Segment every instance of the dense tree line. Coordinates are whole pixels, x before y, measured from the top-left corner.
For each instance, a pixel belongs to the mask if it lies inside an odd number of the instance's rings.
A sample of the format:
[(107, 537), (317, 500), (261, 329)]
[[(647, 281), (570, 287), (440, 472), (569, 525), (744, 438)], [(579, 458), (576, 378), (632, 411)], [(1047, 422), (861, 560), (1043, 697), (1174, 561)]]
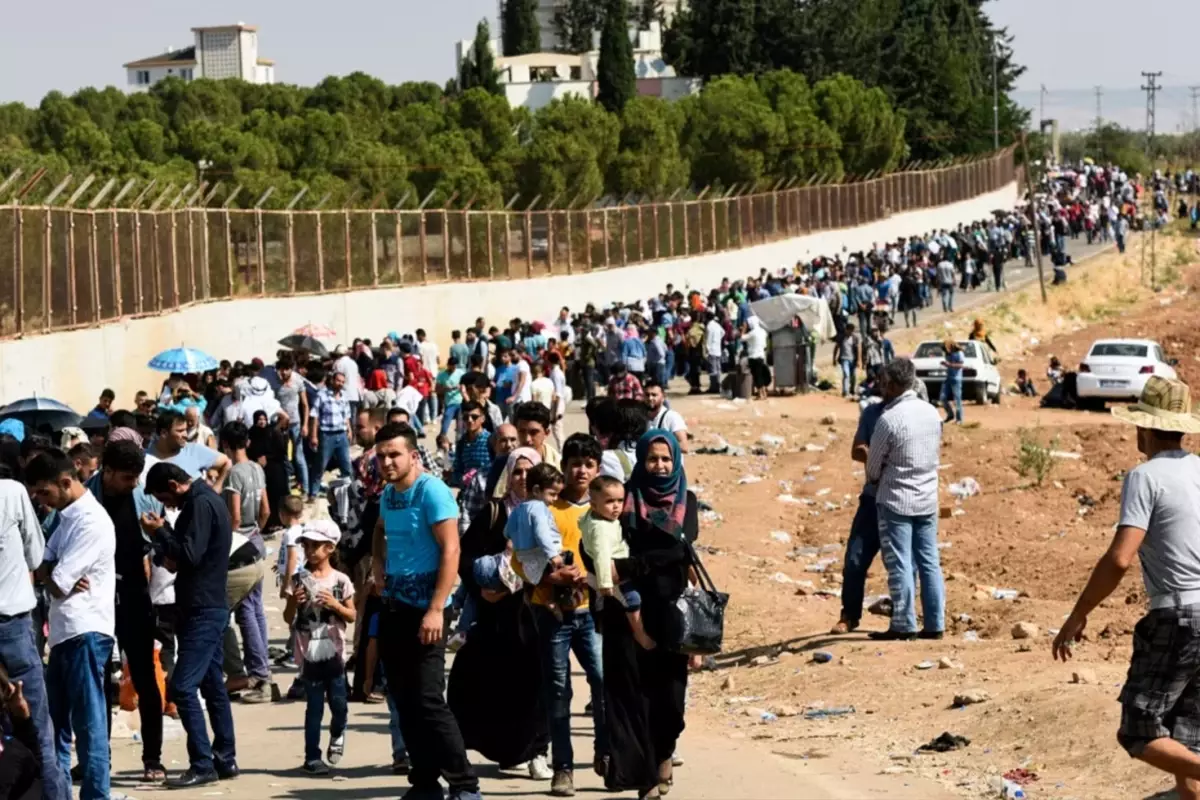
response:
[[(252, 203), (269, 185), (277, 188), (266, 207), (279, 207), (304, 185), (309, 187), (306, 203), (330, 193), (329, 206), (347, 202), (414, 205), (433, 192), (433, 203), (499, 209), (516, 193), (518, 209), (540, 195), (542, 205), (587, 202), (599, 196), (661, 198), (688, 187), (768, 186), (782, 178), (840, 177), (893, 168), (906, 156), (906, 117), (895, 109), (884, 92), (845, 75), (833, 75), (812, 85), (803, 76), (783, 69), (749, 77), (727, 76), (710, 80), (701, 93), (673, 104), (650, 97), (629, 97), (631, 73), (613, 79), (623, 93), (609, 107), (581, 99), (557, 101), (535, 113), (512, 107), (496, 91), (486, 46), (475, 47), (484, 69), (465, 64), (459, 79), (470, 88), (449, 93), (427, 82), (390, 85), (362, 73), (328, 78), (311, 88), (226, 81), (168, 79), (141, 93), (128, 95), (115, 88), (82, 90), (71, 96), (51, 91), (35, 109), (18, 104), (0, 105), (0, 177), (18, 168), (48, 167), (48, 184), (64, 175), (139, 176), (179, 187), (199, 179), (197, 164), (206, 163), (205, 181), (245, 186), (238, 203)], [(629, 0), (609, 0), (605, 6), (626, 14)], [(476, 42), (487, 42), (487, 28), (482, 25)]]
[(789, 68), (815, 84), (842, 73), (883, 91), (888, 105), (906, 112), (906, 140), (914, 158), (925, 160), (990, 150), (993, 136), (992, 91), (993, 57), (995, 61), (1000, 103), (1000, 142), (1009, 144), (1028, 121), (1028, 115), (1007, 97), (1024, 69), (1013, 62), (1010, 35), (993, 25), (982, 8), (986, 0), (695, 0), (691, 0), (668, 29), (665, 44), (667, 59), (680, 74), (701, 76), (707, 80), (727, 74), (754, 75)]

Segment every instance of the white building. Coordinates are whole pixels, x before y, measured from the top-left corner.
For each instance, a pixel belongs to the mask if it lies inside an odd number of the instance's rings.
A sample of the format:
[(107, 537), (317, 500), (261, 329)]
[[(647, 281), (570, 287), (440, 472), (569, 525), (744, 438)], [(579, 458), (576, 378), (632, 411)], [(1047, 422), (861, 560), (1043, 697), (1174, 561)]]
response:
[[(567, 0), (538, 0), (536, 15), (539, 23), (542, 49), (547, 52), (560, 50), (562, 45), (555, 31), (554, 18), (556, 12)], [(661, 0), (662, 15), (666, 22), (670, 22), (678, 9), (682, 4), (684, 0)], [(502, 22), (504, 18), (503, 10), (506, 0), (499, 0), (499, 18)], [(632, 9), (636, 9), (642, 0), (632, 0), (629, 4)]]
[(275, 62), (258, 56), (258, 27), (239, 22), (235, 25), (193, 28), (194, 45), (180, 49), (168, 48), (162, 54), (126, 63), (127, 83), (131, 91), (143, 91), (167, 77), (177, 77), (185, 80), (238, 78), (251, 83), (270, 84), (275, 83)]
[[(502, 57), (500, 40), (490, 42), (502, 86), (510, 105), (536, 110), (547, 105), (555, 99), (572, 96), (594, 99), (597, 92), (598, 47), (587, 53), (575, 54), (544, 52), (511, 57)], [(675, 100), (699, 91), (701, 84), (699, 79), (678, 76), (663, 58), (661, 25), (655, 21), (648, 30), (636, 31), (634, 57), (638, 91), (640, 95), (661, 97), (668, 100)], [(474, 40), (463, 40), (456, 44), (456, 65), (472, 52)]]

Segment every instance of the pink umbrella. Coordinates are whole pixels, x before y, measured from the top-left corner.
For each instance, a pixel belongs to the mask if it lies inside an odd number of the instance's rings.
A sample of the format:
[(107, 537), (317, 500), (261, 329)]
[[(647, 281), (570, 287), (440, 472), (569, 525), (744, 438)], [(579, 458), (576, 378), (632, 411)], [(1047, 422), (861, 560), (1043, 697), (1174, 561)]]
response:
[(316, 339), (334, 338), (338, 335), (335, 330), (328, 326), (310, 323), (295, 330), (292, 334), (309, 337)]

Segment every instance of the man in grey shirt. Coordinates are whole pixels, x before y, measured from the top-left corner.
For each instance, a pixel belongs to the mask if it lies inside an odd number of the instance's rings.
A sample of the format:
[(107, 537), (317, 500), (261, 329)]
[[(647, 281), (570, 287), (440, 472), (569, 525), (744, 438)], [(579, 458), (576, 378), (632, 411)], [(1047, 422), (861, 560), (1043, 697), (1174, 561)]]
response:
[[(223, 490), (224, 499), (229, 510), (234, 534), (236, 553), (239, 534), (247, 539), (257, 551), (259, 564), (265, 564), (265, 545), (260, 531), (270, 513), (263, 467), (247, 457), (248, 431), (241, 422), (232, 422), (221, 430), (221, 447), (233, 464)], [(248, 690), (242, 696), (243, 702), (269, 702), (272, 692), (267, 629), (263, 592), (264, 579), (260, 575), (241, 600), (230, 597), (235, 619), (242, 635), (245, 671), (248, 675)], [(228, 659), (226, 663), (232, 672), (238, 672), (236, 659)], [(233, 639), (231, 630), (227, 630), (225, 640), (227, 647)], [(240, 687), (241, 681), (231, 681), (231, 686)], [(235, 589), (229, 586), (229, 594)]]
[(866, 468), (866, 481), (877, 482), (876, 501), (881, 552), (888, 575), (888, 585), (894, 611), (888, 631), (870, 633), (871, 638), (881, 640), (910, 640), (918, 638), (915, 599), (914, 565), (920, 581), (923, 622), (922, 639), (942, 639), (944, 631), (945, 589), (937, 546), (938, 512), (938, 471), (941, 441), (941, 420), (935, 407), (920, 399), (912, 388), (916, 376), (912, 360), (898, 359), (885, 366), (882, 376), (885, 409), (871, 437)]
[(281, 356), (276, 365), (279, 384), (275, 389), (276, 398), (289, 421), (289, 435), (292, 445), (292, 459), (288, 466), (288, 478), (295, 477), (298, 486), (308, 488), (308, 472), (303, 443), (308, 437), (309, 413), (307, 395), (304, 378), (295, 371), (294, 357), (288, 352)]
[(1072, 644), (1081, 639), (1090, 613), (1117, 588), (1137, 553), (1140, 557), (1149, 610), (1135, 628), (1132, 659), (1125, 686), (1118, 697), (1123, 709), (1117, 740), (1131, 756), (1174, 776), (1179, 798), (1200, 798), (1200, 653), (1200, 458), (1183, 450), (1183, 435), (1200, 433), (1200, 419), (1193, 415), (1189, 387), (1180, 381), (1153, 376), (1147, 382), (1137, 406), (1113, 408), (1112, 415), (1136, 425), (1138, 450), (1149, 460), (1128, 472), (1123, 484), (1120, 519), (1113, 541), (1094, 569), (1073, 610), (1053, 642), (1052, 656), (1065, 661), (1072, 656)]
[(944, 258), (938, 263), (936, 268), (939, 292), (944, 312), (949, 313), (953, 312), (954, 289), (956, 280), (956, 274), (954, 264), (949, 260)]
[(21, 483), (7, 479), (0, 479), (0, 660), (13, 682), (21, 681), (37, 736), (43, 767), (43, 797), (55, 800), (69, 800), (72, 794), (66, 773), (59, 769), (48, 705), (42, 660), (35, 645), (31, 612), (36, 602), (30, 575), (42, 562), (44, 547), (43, 534), (27, 490)]

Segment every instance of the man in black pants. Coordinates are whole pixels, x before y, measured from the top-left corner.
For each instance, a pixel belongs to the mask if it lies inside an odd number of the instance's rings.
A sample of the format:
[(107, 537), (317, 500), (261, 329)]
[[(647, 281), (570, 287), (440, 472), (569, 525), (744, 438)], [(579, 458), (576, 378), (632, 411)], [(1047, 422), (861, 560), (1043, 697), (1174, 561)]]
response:
[(380, 620), (379, 643), (389, 691), (395, 701), (401, 729), (411, 757), (410, 788), (405, 800), (442, 800), (439, 778), (444, 777), (450, 788), (449, 800), (481, 800), (478, 781), (468, 760), (459, 727), (445, 700), (445, 645), (443, 635), (445, 609), (456, 580), (460, 553), (457, 525), (458, 508), (450, 489), (439, 479), (422, 470), (415, 431), (404, 423), (391, 423), (380, 429), (375, 438), (375, 452), (382, 476), (388, 484), (380, 499), (380, 517), (373, 531), (373, 585), (382, 588), (384, 607)]
[(148, 588), (150, 542), (143, 532), (140, 521), (141, 515), (150, 512), (161, 515), (164, 509), (159, 502), (145, 493), (140, 483), (145, 458), (141, 449), (132, 441), (115, 441), (105, 446), (102, 468), (89, 479), (86, 486), (101, 503), (113, 522), (116, 534), (115, 562), (117, 574), (115, 626), (118, 643), (127, 660), (131, 678), (137, 694), (143, 745), (143, 783), (162, 783), (166, 776), (161, 760), (163, 703), (154, 670), (155, 616)]

